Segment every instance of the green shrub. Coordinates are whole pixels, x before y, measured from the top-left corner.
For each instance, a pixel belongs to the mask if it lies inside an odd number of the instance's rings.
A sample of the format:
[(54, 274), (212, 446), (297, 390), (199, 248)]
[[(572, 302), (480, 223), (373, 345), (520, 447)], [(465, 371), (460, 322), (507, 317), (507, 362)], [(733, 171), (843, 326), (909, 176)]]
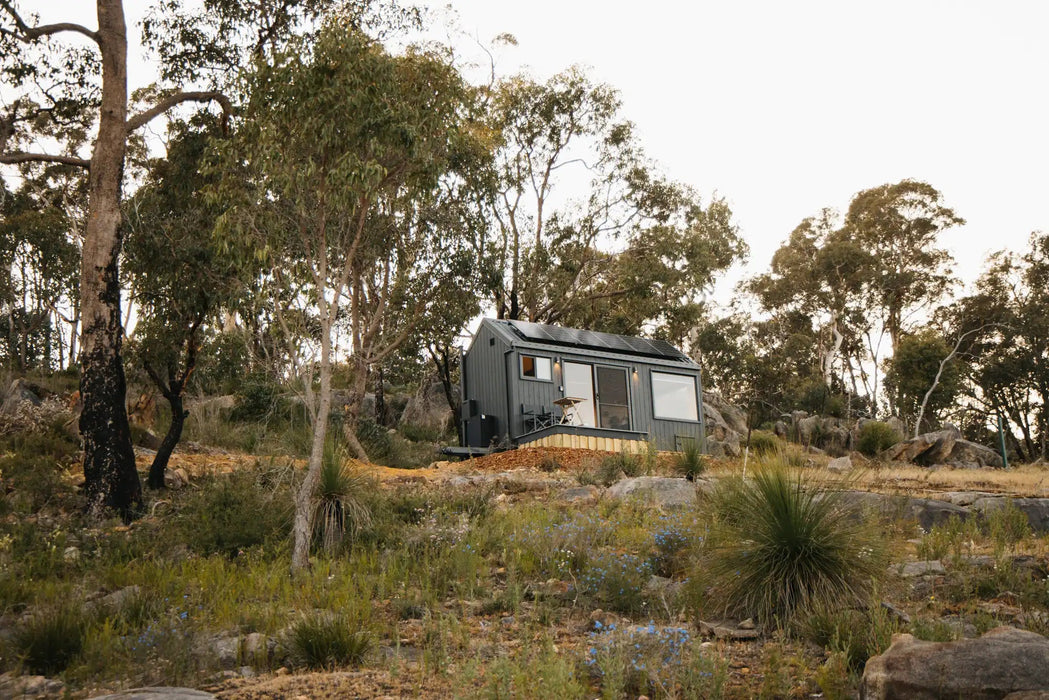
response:
[(789, 623), (797, 612), (813, 606), (836, 608), (865, 601), (884, 569), (881, 540), (864, 522), (840, 493), (817, 483), (807, 484), (780, 465), (774, 464), (757, 469), (752, 480), (723, 479), (710, 498), (714, 518), (704, 549), (704, 564), (726, 612), (759, 618), (765, 625)]
[(283, 394), (281, 386), (271, 377), (263, 373), (253, 373), (244, 378), (238, 385), (235, 393), (236, 402), (230, 414), (230, 420), (240, 422), (248, 422), (287, 417), (288, 412), (288, 403)]
[(292, 625), (285, 642), (293, 664), (313, 669), (329, 669), (337, 667), (357, 665), (362, 661), (373, 645), (372, 635), (361, 623), (343, 616), (321, 613), (302, 618)]
[(15, 633), (12, 640), (13, 649), (25, 668), (36, 674), (48, 675), (63, 672), (82, 651), (89, 623), (85, 610), (77, 605), (69, 604), (33, 615)]
[(996, 554), (1001, 554), (1007, 549), (1015, 549), (1016, 545), (1031, 533), (1031, 528), (1027, 515), (1010, 502), (1006, 502), (1002, 507), (991, 508), (984, 512), (988, 534), (992, 541)]
[(600, 483), (606, 486), (612, 485), (622, 477), (635, 477), (641, 475), (643, 468), (642, 459), (634, 453), (623, 451), (606, 457), (602, 460), (597, 472), (597, 478)]
[(752, 431), (749, 437), (749, 445), (751, 453), (757, 457), (774, 454), (778, 451), (781, 443), (775, 435), (761, 431)]
[(883, 652), (891, 643), (891, 636), (899, 631), (899, 624), (888, 616), (888, 612), (880, 606), (872, 606), (865, 609), (834, 609), (818, 606), (811, 610), (796, 624), (796, 631), (805, 639), (824, 648), (833, 654), (839, 654), (849, 671), (860, 672), (869, 658)]
[(958, 631), (941, 619), (918, 618), (911, 623), (909, 631), (913, 636), (920, 640), (934, 642), (947, 642), (956, 641), (959, 637)]
[(868, 457), (873, 457), (901, 441), (902, 437), (893, 427), (886, 423), (878, 421), (866, 421), (859, 431), (857, 441), (857, 450)]
[(628, 614), (638, 613), (644, 608), (643, 589), (652, 574), (651, 563), (638, 557), (630, 554), (603, 553), (591, 559), (579, 579), (580, 590), (605, 609)]
[(687, 479), (691, 481), (702, 474), (707, 469), (706, 461), (697, 440), (689, 440), (684, 442), (683, 449), (676, 456), (676, 469), (680, 473)]
[(255, 475), (249, 470), (216, 477), (198, 491), (191, 492), (181, 504), (176, 522), (177, 540), (185, 543), (191, 550), (203, 555), (218, 553), (234, 556), (242, 550), (261, 545), (272, 544), (286, 537), (290, 527), (292, 498), (287, 487), (269, 490), (256, 482)]

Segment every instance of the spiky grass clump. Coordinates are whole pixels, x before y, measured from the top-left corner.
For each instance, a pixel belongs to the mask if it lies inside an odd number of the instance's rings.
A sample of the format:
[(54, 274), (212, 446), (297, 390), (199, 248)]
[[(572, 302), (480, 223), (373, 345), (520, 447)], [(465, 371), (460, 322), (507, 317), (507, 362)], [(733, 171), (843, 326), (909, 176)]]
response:
[(316, 520), (322, 544), (326, 551), (333, 551), (348, 534), (352, 538), (372, 524), (371, 512), (359, 496), (369, 485), (369, 480), (364, 475), (347, 469), (345, 465), (347, 455), (344, 446), (332, 439), (326, 446), (323, 458), (317, 500), (317, 515)]
[(823, 484), (807, 483), (778, 463), (762, 467), (751, 480), (723, 480), (711, 497), (714, 520), (706, 545), (705, 567), (725, 612), (743, 617), (757, 617), (765, 626), (788, 624), (797, 613), (815, 606), (832, 609), (866, 601), (885, 567), (880, 537), (844, 499), (841, 493)]
[(34, 615), (22, 627), (17, 630), (12, 640), (14, 651), (21, 660), (24, 667), (33, 673), (47, 675), (62, 672), (81, 654), (89, 624), (89, 620), (83, 608), (71, 604)]
[(676, 456), (676, 463), (677, 471), (690, 481), (701, 475), (706, 469), (706, 463), (705, 458), (699, 445), (697, 440), (689, 440), (684, 443), (683, 448)]
[(360, 663), (372, 647), (372, 635), (362, 624), (346, 617), (333, 614), (316, 614), (311, 616), (303, 617), (292, 626), (285, 641), (293, 663), (313, 669), (328, 669), (356, 665)]

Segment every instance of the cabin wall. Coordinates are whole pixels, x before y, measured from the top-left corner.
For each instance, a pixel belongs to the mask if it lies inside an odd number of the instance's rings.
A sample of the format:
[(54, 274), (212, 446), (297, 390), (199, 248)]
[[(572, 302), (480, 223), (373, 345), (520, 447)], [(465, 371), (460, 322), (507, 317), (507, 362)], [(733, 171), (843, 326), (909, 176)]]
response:
[[(510, 346), (486, 324), (482, 323), (469, 350), (463, 357), (463, 387), (464, 413), (469, 410), (467, 400), (476, 401), (477, 413), (496, 417), (496, 433), (498, 442), (507, 434), (507, 385), (504, 367), (504, 356)], [(489, 446), (477, 444), (470, 446), (479, 447)], [(463, 443), (467, 442), (464, 435)]]
[[(469, 350), (464, 357), (463, 381), (464, 405), (469, 398), (475, 401), (478, 413), (496, 417), (496, 441), (527, 442), (530, 429), (525, 423), (524, 406), (542, 407), (558, 417), (562, 414), (554, 401), (564, 396), (563, 365), (565, 361), (622, 368), (626, 370), (629, 395), (631, 431), (645, 433), (659, 450), (680, 450), (686, 440), (698, 440), (705, 450), (705, 441), (702, 406), (697, 406), (699, 421), (659, 420), (654, 417), (651, 371), (665, 372), (696, 377), (698, 399), (703, 394), (698, 368), (690, 365), (675, 366), (664, 363), (651, 363), (640, 357), (618, 357), (610, 353), (582, 351), (564, 347), (540, 347), (529, 343), (527, 347), (514, 347), (487, 323), (482, 323)], [(520, 359), (522, 354), (550, 358), (552, 365), (552, 379), (548, 381), (522, 377)], [(607, 431), (610, 438), (637, 439), (614, 431)]]

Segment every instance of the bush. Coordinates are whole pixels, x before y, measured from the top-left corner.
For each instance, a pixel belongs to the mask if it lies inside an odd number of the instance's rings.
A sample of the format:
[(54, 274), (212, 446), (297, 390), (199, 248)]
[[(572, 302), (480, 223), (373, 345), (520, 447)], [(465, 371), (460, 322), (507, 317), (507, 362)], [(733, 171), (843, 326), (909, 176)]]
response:
[(48, 675), (63, 672), (82, 651), (88, 627), (88, 619), (82, 607), (71, 604), (32, 616), (15, 634), (12, 640), (13, 649), (27, 670), (36, 674)]
[(372, 646), (372, 635), (357, 621), (332, 614), (316, 614), (301, 619), (292, 625), (285, 642), (293, 664), (313, 669), (330, 669), (335, 667), (357, 665), (362, 661)]
[(241, 550), (261, 545), (272, 544), (286, 537), (290, 527), (292, 499), (286, 488), (268, 489), (257, 483), (252, 472), (244, 471), (216, 477), (213, 482), (200, 490), (192, 493), (182, 502), (176, 526), (178, 532), (176, 540), (184, 542), (191, 550), (203, 555), (218, 553), (234, 556)]
[(877, 580), (884, 571), (881, 542), (840, 493), (818, 484), (807, 484), (775, 462), (758, 470), (752, 480), (722, 480), (710, 498), (714, 517), (704, 551), (704, 563), (726, 612), (760, 619), (764, 625), (789, 623), (798, 611), (815, 606), (834, 608), (865, 602)]
[(558, 471), (562, 469), (562, 466), (555, 456), (549, 453), (544, 453), (541, 458), (538, 467), (540, 471), (550, 473)]
[(839, 654), (847, 669), (853, 672), (860, 672), (869, 658), (883, 652), (891, 643), (891, 636), (899, 631), (899, 624), (888, 616), (888, 612), (880, 606), (873, 606), (863, 610), (853, 609), (835, 610), (817, 607), (798, 623), (797, 629), (801, 637), (824, 648), (833, 654)]
[(687, 440), (683, 446), (683, 448), (676, 456), (676, 465), (677, 471), (690, 481), (701, 475), (706, 469), (706, 462), (697, 440)]
[(639, 456), (629, 452), (623, 451), (604, 458), (601, 463), (597, 473), (597, 480), (606, 487), (613, 484), (623, 476), (630, 477), (639, 476), (642, 472), (643, 463)]
[(885, 422), (877, 421), (868, 421), (860, 428), (857, 441), (857, 450), (870, 458), (901, 441), (902, 437), (894, 428)]
[(286, 417), (289, 411), (286, 399), (283, 397), (280, 385), (272, 378), (265, 374), (255, 373), (244, 378), (235, 391), (236, 402), (230, 414), (230, 420), (240, 422), (249, 422), (280, 417)]
[(752, 431), (749, 437), (749, 445), (751, 453), (757, 457), (773, 454), (779, 450), (780, 442), (775, 435), (761, 431)]
[(589, 596), (606, 609), (627, 614), (634, 614), (640, 612), (644, 606), (643, 593), (644, 587), (652, 573), (650, 563), (634, 555), (608, 553), (597, 557), (591, 561), (580, 578), (579, 584), (583, 593)]

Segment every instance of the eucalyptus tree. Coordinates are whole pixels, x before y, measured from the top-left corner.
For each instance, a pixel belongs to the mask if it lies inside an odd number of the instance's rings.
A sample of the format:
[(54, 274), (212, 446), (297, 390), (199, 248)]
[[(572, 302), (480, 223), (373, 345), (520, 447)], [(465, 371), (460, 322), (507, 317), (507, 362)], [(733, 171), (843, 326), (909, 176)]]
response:
[[(15, 192), (5, 193), (0, 204), (0, 324), (7, 333), (3, 336), (8, 362), (20, 371), (36, 368), (49, 369), (73, 361), (76, 346), (75, 305), (79, 259), (79, 218), (83, 180), (76, 168), (60, 164), (33, 168), (27, 164), (20, 169), (21, 184)], [(67, 356), (61, 327), (68, 323), (70, 328)]]
[[(141, 501), (141, 489), (134, 461), (124, 399), (126, 382), (121, 355), (123, 331), (120, 308), (121, 196), (129, 139), (147, 124), (185, 103), (215, 103), (230, 113), (233, 107), (225, 89), (245, 59), (261, 58), (285, 45), (289, 37), (316, 20), (336, 0), (248, 0), (204, 0), (202, 7), (183, 9), (180, 0), (161, 0), (144, 21), (143, 42), (160, 60), (160, 82), (135, 92), (134, 105), (128, 96), (128, 36), (122, 0), (96, 0), (97, 29), (71, 22), (40, 23), (36, 17), (22, 14), (15, 0), (0, 0), (0, 67), (11, 98), (0, 120), (0, 164), (59, 163), (87, 169), (88, 216), (84, 229), (79, 283), (81, 328), (81, 394), (85, 405), (79, 422), (84, 444), (85, 489), (91, 511), (114, 506), (128, 519)], [(49, 152), (32, 150), (38, 143), (54, 143)], [(366, 11), (368, 1), (354, 6)]]
[(472, 93), (443, 54), (414, 48), (396, 57), (351, 24), (335, 16), (315, 36), (296, 43), (267, 63), (259, 63), (247, 77), (243, 92), (249, 96), (235, 137), (222, 145), (212, 168), (224, 177), (214, 196), (227, 207), (218, 224), (231, 256), (261, 262), (273, 290), (275, 316), (293, 345), (296, 374), (313, 427), (307, 473), (296, 495), (292, 569), (307, 565), (312, 528), (313, 506), (329, 424), (335, 334), (340, 326), (348, 337), (351, 384), (345, 437), (358, 457), (367, 459), (352, 430), (364, 391), (368, 367), (391, 356), (435, 303), (461, 287), (473, 251), (455, 234), (454, 207), (442, 206), (442, 195), (455, 192), (459, 164), (484, 156), (485, 144), (468, 118)]
[[(489, 124), (497, 139), (495, 195), (490, 204), (491, 231), (485, 245), (493, 266), (489, 289), (497, 317), (546, 322), (573, 323), (635, 333), (644, 322), (659, 321), (665, 310), (697, 303), (698, 295), (717, 273), (747, 252), (731, 221), (729, 207), (717, 199), (705, 209), (692, 191), (659, 175), (640, 149), (631, 124), (622, 117), (620, 97), (612, 87), (592, 82), (581, 70), (572, 67), (542, 83), (520, 76), (494, 83), (488, 98)], [(582, 192), (580, 197), (567, 197), (569, 191)]]
[[(88, 169), (88, 213), (81, 259), (80, 286), (80, 311), (82, 318), (81, 391), (84, 407), (79, 421), (84, 443), (85, 489), (91, 510), (114, 506), (128, 519), (141, 500), (141, 488), (137, 474), (125, 406), (125, 379), (121, 355), (122, 334), (118, 261), (121, 248), (121, 190), (129, 135), (175, 106), (192, 101), (228, 102), (216, 91), (160, 92), (151, 104), (130, 115), (127, 76), (127, 29), (121, 0), (97, 0), (97, 29), (70, 22), (40, 24), (35, 17), (23, 17), (13, 0), (0, 0), (0, 59), (5, 80), (15, 93), (0, 120), (0, 163), (50, 162), (72, 165)], [(48, 153), (28, 150), (40, 132), (58, 141), (55, 151)], [(80, 145), (84, 131), (95, 133), (89, 158), (71, 148), (64, 137), (73, 135), (72, 146)], [(71, 37), (79, 41), (61, 48), (56, 41)]]
[(128, 231), (125, 249), (126, 266), (139, 317), (131, 340), (132, 356), (171, 406), (171, 422), (149, 469), (148, 486), (163, 489), (166, 465), (181, 436), (187, 412), (182, 398), (196, 369), (208, 327), (238, 288), (238, 270), (219, 254), (212, 234), (217, 216), (216, 208), (206, 201), (204, 189), (215, 180), (202, 174), (201, 165), (210, 139), (220, 136), (221, 129), (217, 119), (205, 112), (186, 122), (180, 121), (172, 123), (165, 157), (154, 159), (149, 165), (145, 181), (125, 205)]
[(973, 409), (982, 411), (992, 425), (1000, 418), (1009, 428), (1006, 433), (1019, 457), (1024, 460), (1045, 459), (1049, 454), (1049, 314), (1049, 234), (1036, 233), (1031, 235), (1028, 249), (1023, 254), (1001, 251), (993, 255), (973, 294), (958, 300), (954, 312), (956, 333), (970, 333), (964, 350), (973, 359), (963, 365), (969, 385), (968, 395)]
[(930, 311), (932, 306), (946, 295), (954, 282), (950, 269), (952, 259), (948, 251), (942, 247), (940, 238), (945, 231), (966, 222), (944, 203), (942, 194), (927, 182), (904, 180), (861, 191), (854, 196), (846, 213), (843, 231), (847, 237), (869, 255), (871, 263), (866, 281), (870, 293), (868, 302), (872, 311), (878, 311), (895, 353), (910, 320), (919, 312)]
[(832, 210), (824, 208), (817, 216), (804, 219), (791, 233), (788, 239), (773, 255), (770, 271), (747, 282), (746, 288), (757, 296), (763, 308), (774, 313), (797, 312), (810, 318), (817, 333), (813, 340), (813, 352), (818, 361), (823, 382), (828, 387), (833, 385), (839, 356), (847, 340), (855, 347), (855, 340), (870, 328), (863, 302), (865, 285), (869, 278), (871, 259), (866, 251), (841, 230), (838, 215)]

